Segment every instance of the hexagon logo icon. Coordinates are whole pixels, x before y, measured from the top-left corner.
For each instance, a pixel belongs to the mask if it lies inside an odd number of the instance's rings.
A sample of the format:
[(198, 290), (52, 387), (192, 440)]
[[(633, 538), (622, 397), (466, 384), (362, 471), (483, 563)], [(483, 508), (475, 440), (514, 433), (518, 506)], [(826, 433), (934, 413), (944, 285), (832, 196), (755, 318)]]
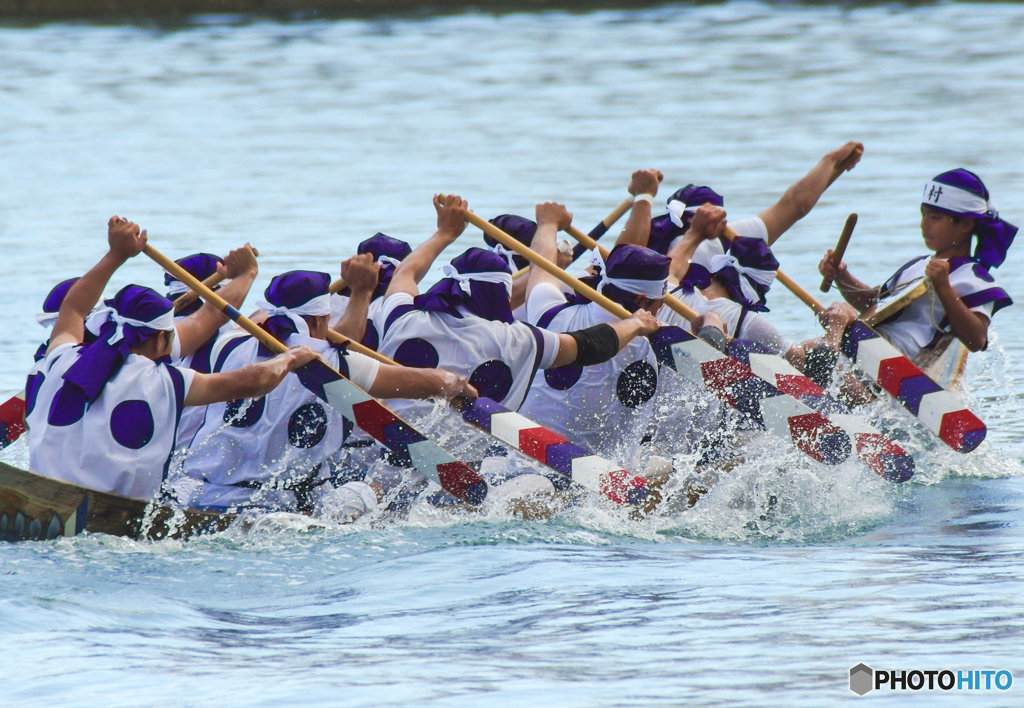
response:
[(864, 663), (860, 663), (850, 669), (849, 687), (851, 691), (861, 696), (864, 695), (873, 689), (873, 670)]

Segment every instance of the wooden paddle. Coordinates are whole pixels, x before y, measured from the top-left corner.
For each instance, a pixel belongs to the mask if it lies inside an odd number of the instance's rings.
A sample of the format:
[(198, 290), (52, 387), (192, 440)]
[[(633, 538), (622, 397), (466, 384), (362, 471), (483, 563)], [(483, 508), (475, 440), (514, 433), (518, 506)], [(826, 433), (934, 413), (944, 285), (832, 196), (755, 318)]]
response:
[[(962, 401), (926, 375), (922, 370), (867, 323), (857, 320), (849, 325), (843, 335), (840, 351), (852, 360), (875, 382), (922, 422), (927, 428), (953, 449), (965, 453), (975, 449), (985, 438), (986, 426), (976, 415), (962, 405)], [(775, 273), (778, 280), (817, 315), (825, 311), (824, 307), (810, 294), (780, 270)], [(726, 225), (725, 236), (730, 242), (739, 236)]]
[[(197, 291), (190, 289), (177, 298), (173, 300), (174, 314), (178, 314), (188, 307), (200, 297)], [(211, 290), (222, 282), (226, 276), (216, 271), (201, 283)]]
[[(482, 477), (465, 463), (460, 461), (434, 442), (425, 437), (391, 410), (362, 390), (321, 358), (295, 372), (304, 386), (391, 450), (398, 458), (439, 483), (444, 489), (458, 498), (471, 504), (481, 504), (486, 497), (487, 487)], [(156, 250), (152, 245), (147, 243), (143, 251), (173, 276), (197, 292), (208, 302), (213, 304), (270, 350), (278, 352), (287, 351), (288, 347), (247, 318), (213, 291), (206, 287), (179, 265)]]
[[(849, 407), (836, 400), (782, 357), (761, 348), (755, 348), (753, 343), (745, 344), (737, 342), (729, 347), (729, 353), (746, 365), (758, 376), (774, 384), (779, 391), (798, 398), (812, 408), (828, 416), (830, 421), (845, 431), (854, 442), (854, 448), (858, 458), (878, 475), (891, 481), (902, 482), (911, 478), (915, 468), (914, 459), (896, 443), (850, 413)], [(669, 293), (665, 297), (665, 305), (692, 323), (698, 313)], [(566, 231), (588, 249), (597, 249), (603, 258), (607, 259), (611, 252), (571, 225)]]
[[(615, 463), (574, 445), (558, 433), (506, 408), (501, 403), (482, 396), (476, 400), (453, 402), (452, 406), (459, 410), (464, 420), (501, 442), (517, 449), (533, 459), (553, 469), (566, 479), (605, 496), (618, 504), (653, 506), (658, 500), (657, 491), (642, 477), (631, 473)], [(328, 331), (329, 340), (376, 359), (384, 364), (399, 365), (394, 360), (364, 345), (353, 341), (334, 331)]]
[[(757, 376), (745, 365), (678, 327), (666, 327), (650, 338), (656, 353), (661, 361), (750, 417), (755, 424), (792, 440), (798, 449), (818, 461), (835, 464), (847, 458), (852, 447), (849, 436), (825, 417), (794, 397), (783, 394), (768, 382)], [(599, 293), (522, 244), (494, 225), (467, 211), (467, 220), (507, 248), (516, 252), (617, 317), (624, 318), (631, 316), (625, 308)]]
[[(838, 267), (841, 262), (850, 239), (857, 222), (858, 217), (856, 213), (851, 213), (848, 217), (837, 243), (836, 247), (833, 252), (832, 261), (834, 265)], [(830, 289), (832, 285), (832, 278), (824, 277), (820, 286), (821, 293), (827, 293)]]

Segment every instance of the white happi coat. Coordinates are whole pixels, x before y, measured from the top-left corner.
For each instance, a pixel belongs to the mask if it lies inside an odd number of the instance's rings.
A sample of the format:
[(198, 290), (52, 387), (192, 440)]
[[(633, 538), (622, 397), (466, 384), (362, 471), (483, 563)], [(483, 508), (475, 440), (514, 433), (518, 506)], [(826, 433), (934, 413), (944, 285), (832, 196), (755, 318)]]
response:
[[(376, 324), (383, 335), (379, 351), (406, 365), (422, 367), (439, 367), (467, 376), (482, 395), (496, 400), (511, 410), (517, 410), (525, 397), (535, 372), (551, 365), (557, 355), (559, 346), (557, 334), (520, 322), (509, 323), (487, 320), (467, 312), (461, 319), (445, 313), (423, 311), (413, 307), (413, 297), (407, 293), (394, 293), (385, 300)], [(403, 404), (396, 403), (396, 408), (404, 408)]]
[[(910, 358), (916, 357), (922, 349), (932, 344), (945, 333), (952, 331), (938, 296), (933, 290), (929, 291), (889, 320), (876, 326), (877, 330)], [(950, 284), (969, 305), (970, 311), (984, 315), (991, 322), (997, 303), (996, 291), (1001, 295), (1005, 295), (984, 268), (973, 261), (966, 261), (955, 268), (949, 275)], [(924, 270), (931, 256), (925, 255), (902, 266), (886, 284), (891, 295), (878, 301), (877, 309), (881, 309), (909, 285), (925, 277)], [(991, 298), (985, 294), (992, 290)]]
[(156, 362), (132, 353), (92, 404), (72, 404), (71, 393), (58, 408), (54, 400), (64, 383), (63, 376), (78, 359), (82, 346), (69, 343), (55, 348), (32, 368), (26, 384), (27, 421), (29, 428), (30, 468), (39, 474), (95, 490), (143, 500), (150, 499), (160, 487), (172, 449), (182, 407), (195, 373), (190, 370)]
[[(647, 339), (639, 336), (608, 362), (588, 367), (570, 365), (537, 373), (521, 411), (526, 416), (557, 431), (574, 443), (606, 456), (621, 457), (620, 452), (637, 445), (645, 433), (652, 411), (651, 401), (658, 385), (658, 366), (655, 355)], [(553, 284), (543, 283), (536, 286), (528, 296), (527, 311), (529, 321), (556, 332), (567, 332), (618, 320), (594, 303), (566, 305), (566, 295)]]
[[(269, 507), (287, 507), (294, 503), (294, 495), (288, 491), (266, 491), (273, 483), (318, 478), (324, 471), (323, 464), (338, 453), (349, 428), (339, 413), (303, 386), (296, 373), (289, 373), (278, 387), (261, 398), (213, 404), (206, 407), (203, 423), (190, 441), (182, 465), (183, 474), (202, 483), (189, 500), (192, 505), (215, 508), (251, 505)], [(321, 352), (324, 358), (364, 390), (374, 382), (379, 365), (375, 360), (354, 352), (342, 353), (327, 342), (295, 333), (286, 340), (289, 347), (307, 345)], [(265, 359), (258, 352), (258, 342), (251, 336), (228, 338), (217, 348), (214, 371), (229, 371)]]

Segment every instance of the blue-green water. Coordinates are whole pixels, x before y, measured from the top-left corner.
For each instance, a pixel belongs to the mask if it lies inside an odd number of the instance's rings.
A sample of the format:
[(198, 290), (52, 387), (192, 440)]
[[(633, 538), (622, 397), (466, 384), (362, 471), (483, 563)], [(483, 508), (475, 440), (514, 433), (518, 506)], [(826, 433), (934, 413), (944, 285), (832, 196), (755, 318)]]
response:
[[(530, 211), (537, 200), (563, 200), (587, 227), (621, 201), (632, 169), (658, 166), (672, 189), (690, 182), (714, 185), (736, 218), (757, 214), (826, 152), (852, 138), (865, 142), (865, 156), (776, 247), (783, 269), (811, 290), (819, 282), (814, 266), (852, 211), (861, 217), (846, 261), (863, 279), (878, 281), (920, 250), (918, 199), (925, 179), (960, 164), (981, 174), (1007, 219), (1024, 223), (1022, 6), (989, 4), (792, 7), (731, 3), (588, 13), (469, 14), (436, 18), (272, 23), (220, 17), (174, 27), (56, 25), (0, 30), (0, 303), (0, 393), (18, 391), (42, 332), (32, 318), (52, 283), (87, 269), (103, 251), (106, 219), (117, 212), (146, 226), (154, 245), (168, 253), (223, 251), (249, 239), (261, 249), (260, 290), (275, 272), (297, 267), (329, 269), (378, 229), (417, 243), (433, 231), (432, 193), (459, 191), (481, 215)], [(848, 670), (858, 662), (885, 669), (1007, 669), (1015, 676), (1011, 690), (914, 694), (928, 704), (1018, 705), (1024, 685), (1022, 415), (1021, 318), (1014, 307), (996, 317), (991, 351), (972, 357), (967, 374), (973, 405), (989, 425), (989, 440), (972, 455), (921, 449), (915, 480), (897, 489), (852, 462), (827, 470), (780, 451), (762, 450), (692, 511), (634, 522), (594, 502), (541, 521), (420, 511), (399, 524), (299, 529), (278, 526), (186, 542), (140, 543), (100, 536), (0, 546), (1, 697), (5, 705), (493, 705), (612, 706), (701, 704), (824, 705), (858, 698), (848, 690)], [(773, 321), (793, 338), (816, 333), (809, 311), (777, 286), (771, 300)], [(162, 282), (156, 266), (137, 258), (111, 284)], [(1013, 252), (996, 277), (1011, 294), (1024, 299), (1020, 254)], [(874, 693), (862, 700), (906, 701), (911, 693)], [(25, 449), (17, 445), (2, 458), (24, 465)], [(479, 242), (470, 229), (454, 249)]]

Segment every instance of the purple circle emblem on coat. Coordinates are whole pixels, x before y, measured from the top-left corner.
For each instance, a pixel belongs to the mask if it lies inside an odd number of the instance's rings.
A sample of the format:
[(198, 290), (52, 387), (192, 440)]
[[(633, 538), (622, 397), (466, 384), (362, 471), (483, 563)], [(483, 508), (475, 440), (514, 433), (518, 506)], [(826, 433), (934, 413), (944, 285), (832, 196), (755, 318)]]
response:
[(53, 398), (48, 416), (48, 424), (56, 426), (67, 426), (75, 423), (83, 417), (85, 412), (88, 401), (86, 394), (82, 389), (74, 385), (65, 384)]
[(288, 438), (291, 445), (298, 448), (312, 448), (322, 441), (326, 434), (328, 421), (326, 411), (320, 403), (312, 402), (299, 407), (290, 417), (288, 425)]
[(265, 409), (265, 396), (254, 400), (248, 399), (239, 399), (230, 401), (227, 405), (223, 415), (224, 422), (238, 428), (246, 428), (255, 425), (259, 420)]
[(544, 378), (549, 387), (556, 390), (567, 390), (576, 384), (579, 380), (583, 371), (583, 367), (578, 365), (567, 365), (562, 367), (546, 369), (544, 372)]
[(437, 350), (427, 341), (421, 338), (412, 338), (405, 341), (397, 348), (394, 356), (395, 360), (404, 365), (409, 366), (427, 368), (438, 367), (439, 357)]
[(618, 375), (616, 390), (616, 395), (623, 406), (630, 408), (635, 408), (647, 402), (654, 396), (657, 386), (657, 374), (654, 368), (647, 361), (639, 360), (630, 364)]
[(508, 395), (513, 383), (513, 378), (511, 370), (505, 363), (499, 360), (490, 360), (475, 368), (470, 377), (470, 381), (477, 389), (481, 396), (490, 398), (495, 401), (501, 401)]
[(155, 429), (154, 419), (150, 407), (144, 400), (127, 400), (118, 404), (111, 413), (110, 422), (110, 428), (112, 436), (121, 446), (132, 449), (140, 449), (152, 440)]

